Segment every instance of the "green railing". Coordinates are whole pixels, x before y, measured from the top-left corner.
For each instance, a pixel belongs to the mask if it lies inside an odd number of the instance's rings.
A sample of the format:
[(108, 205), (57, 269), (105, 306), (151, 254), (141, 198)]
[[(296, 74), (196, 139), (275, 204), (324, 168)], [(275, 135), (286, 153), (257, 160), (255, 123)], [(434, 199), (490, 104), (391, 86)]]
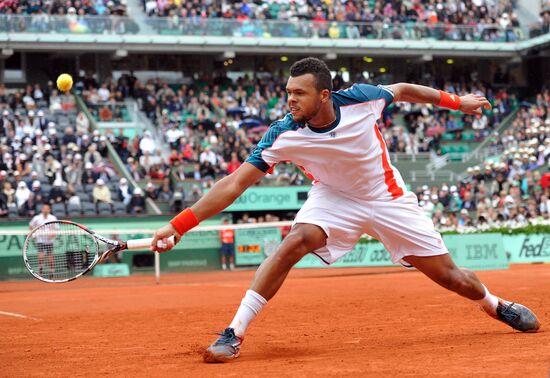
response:
[(296, 21), (261, 20), (207, 19), (190, 19), (174, 17), (146, 17), (132, 18), (117, 16), (79, 16), (73, 15), (57, 16), (32, 14), (34, 15), (0, 15), (0, 32), (9, 33), (50, 33), (73, 34), (119, 34), (199, 36), (274, 38), (308, 38), (343, 39), (376, 39), (419, 40), (426, 39), (456, 41), (499, 42), (513, 42), (529, 38), (529, 32), (527, 28), (502, 27), (497, 24), (480, 24), (475, 26), (447, 24), (432, 24), (412, 22), (398, 23), (379, 22), (365, 23), (300, 20)]

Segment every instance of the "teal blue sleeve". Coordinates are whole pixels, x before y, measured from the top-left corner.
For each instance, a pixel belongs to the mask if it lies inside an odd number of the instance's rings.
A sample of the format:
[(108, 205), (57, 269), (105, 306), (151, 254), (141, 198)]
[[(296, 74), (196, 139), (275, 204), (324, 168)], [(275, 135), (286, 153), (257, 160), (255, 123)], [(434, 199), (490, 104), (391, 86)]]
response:
[(259, 143), (246, 160), (249, 163), (255, 166), (264, 172), (267, 172), (271, 167), (271, 166), (276, 164), (279, 162), (270, 162), (271, 164), (265, 161), (262, 156), (262, 152), (266, 149), (271, 147), (276, 139), (281, 133), (285, 131), (284, 128), (280, 127), (276, 121), (270, 127), (266, 133), (263, 136)]
[[(283, 158), (282, 154), (284, 154), (284, 147), (278, 146), (276, 148), (272, 148), (276, 140), (284, 133), (288, 131), (294, 131), (300, 128), (301, 124), (294, 122), (291, 115), (287, 114), (283, 119), (273, 122), (256, 147), (245, 161), (252, 164), (264, 172), (268, 172), (273, 166), (286, 159)], [(261, 153), (269, 149), (269, 151), (264, 154)]]
[(353, 86), (345, 90), (338, 91), (333, 93), (333, 98), (338, 106), (353, 105), (353, 104), (362, 103), (379, 99), (385, 99), (385, 107), (386, 107), (393, 102), (394, 95), (390, 88), (381, 85), (375, 86), (367, 84), (354, 84)]

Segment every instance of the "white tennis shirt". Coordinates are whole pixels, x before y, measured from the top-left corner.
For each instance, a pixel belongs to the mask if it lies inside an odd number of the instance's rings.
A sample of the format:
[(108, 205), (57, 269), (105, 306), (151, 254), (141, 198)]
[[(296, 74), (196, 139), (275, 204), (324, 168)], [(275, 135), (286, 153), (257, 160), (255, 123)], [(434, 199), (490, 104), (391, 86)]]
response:
[(351, 88), (331, 93), (336, 115), (336, 121), (326, 128), (320, 129), (310, 128), (307, 124), (294, 122), (291, 114), (287, 114), (284, 118), (273, 123), (246, 161), (267, 172), (280, 162), (291, 162), (303, 170), (313, 181), (314, 185), (325, 185), (332, 189), (343, 192), (347, 195), (366, 200), (390, 200), (401, 197), (407, 189), (399, 172), (391, 163), (384, 140), (375, 123), (383, 111), (393, 100), (393, 93), (389, 88), (364, 84), (354, 84)]

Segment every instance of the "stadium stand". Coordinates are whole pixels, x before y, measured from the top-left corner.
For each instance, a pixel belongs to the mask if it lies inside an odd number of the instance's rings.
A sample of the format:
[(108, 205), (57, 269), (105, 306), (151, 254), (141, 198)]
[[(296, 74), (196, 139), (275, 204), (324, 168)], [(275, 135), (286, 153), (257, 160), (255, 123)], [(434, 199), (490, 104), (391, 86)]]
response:
[(24, 90), (8, 90), (2, 86), (0, 90), (0, 106), (3, 110), (0, 122), (1, 155), (0, 162), (0, 202), (1, 216), (12, 218), (34, 216), (39, 210), (42, 203), (52, 204), (52, 213), (61, 218), (71, 215), (82, 215), (113, 214), (115, 206), (119, 214), (123, 199), (121, 195), (113, 195), (108, 187), (100, 183), (118, 182), (118, 174), (107, 157), (105, 146), (105, 138), (96, 131), (90, 134), (88, 126), (77, 113), (71, 96), (59, 95), (56, 90), (49, 88), (44, 91), (37, 85), (27, 85)]
[(483, 165), (468, 168), (466, 177), (459, 182), (432, 187), (425, 186), (415, 189), (420, 203), (426, 213), (440, 229), (474, 228), (486, 228), (508, 226), (521, 226), (549, 220), (550, 193), (548, 168), (550, 160), (550, 95), (547, 89), (537, 95), (534, 103), (523, 102), (521, 108), (511, 126), (500, 135), (496, 136), (488, 148), (494, 152), (494, 156), (486, 160)]
[[(232, 29), (237, 33), (247, 36), (280, 36), (289, 37), (296, 36), (330, 38), (381, 38), (404, 39), (434, 38), (442, 40), (459, 40), (514, 41), (522, 37), (519, 22), (515, 14), (512, 1), (486, 2), (432, 2), (354, 1), (340, 1), (328, 2), (305, 0), (286, 2), (275, 1), (262, 3), (246, 1), (228, 2), (197, 1), (179, 3), (157, 0), (142, 0), (144, 12), (151, 17), (163, 17), (168, 19), (168, 23), (158, 23), (160, 33), (165, 34), (180, 33), (191, 34), (204, 29), (208, 19), (222, 19), (226, 22), (210, 24), (210, 28), (225, 36), (224, 29)], [(292, 22), (292, 26), (283, 28), (278, 23), (264, 24), (264, 20)], [(235, 28), (231, 20), (237, 20), (239, 27)]]

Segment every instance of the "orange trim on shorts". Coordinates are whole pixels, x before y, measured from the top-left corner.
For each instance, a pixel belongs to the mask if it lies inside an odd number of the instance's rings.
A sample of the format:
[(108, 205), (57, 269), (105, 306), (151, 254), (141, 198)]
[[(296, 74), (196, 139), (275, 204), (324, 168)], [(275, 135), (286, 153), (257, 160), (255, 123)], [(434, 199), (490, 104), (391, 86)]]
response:
[(387, 155), (387, 151), (386, 146), (381, 133), (378, 128), (376, 124), (374, 126), (375, 133), (380, 144), (382, 151), (382, 164), (384, 171), (385, 183), (388, 188), (388, 192), (392, 195), (392, 199), (398, 198), (404, 194), (403, 189), (398, 186), (395, 178), (393, 170), (390, 166), (389, 161)]

